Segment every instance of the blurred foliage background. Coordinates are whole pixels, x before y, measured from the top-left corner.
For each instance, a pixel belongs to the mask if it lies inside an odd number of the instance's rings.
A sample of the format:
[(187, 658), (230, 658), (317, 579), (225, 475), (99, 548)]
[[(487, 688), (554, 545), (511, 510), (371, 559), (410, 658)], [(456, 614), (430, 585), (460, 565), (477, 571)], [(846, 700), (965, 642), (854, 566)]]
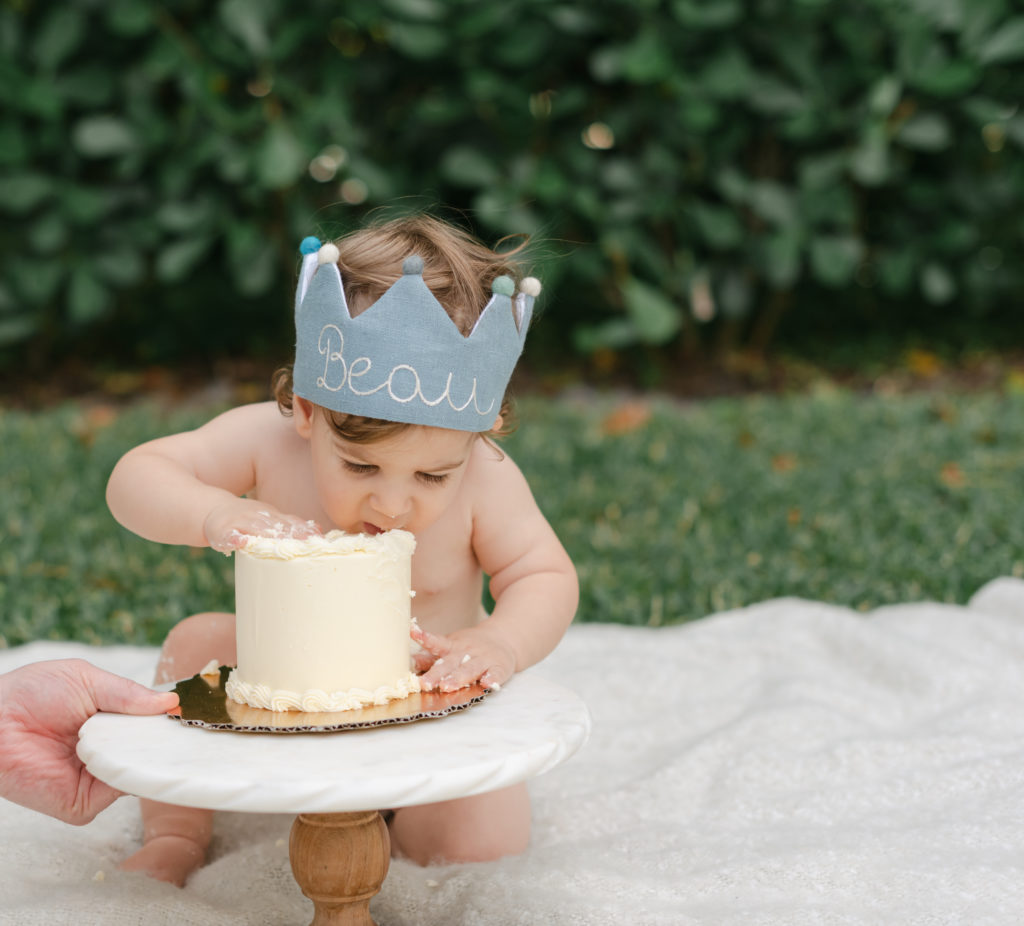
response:
[(80, 354), (121, 364), (155, 364), (245, 355), (289, 360), (296, 245), (306, 233), (340, 234), (380, 208), (438, 208), (491, 242), (513, 232), (533, 235), (535, 271), (544, 278), (547, 323), (537, 326), (529, 354), (533, 362), (624, 371), (642, 385), (658, 385), (687, 357), (882, 331), (1003, 344), (1022, 333), (1024, 202), (1024, 6), (1020, 0), (392, 0), (364, 4), (311, 0), (167, 0), (1, 0), (0, 28), (0, 351), (5, 369), (39, 371)]

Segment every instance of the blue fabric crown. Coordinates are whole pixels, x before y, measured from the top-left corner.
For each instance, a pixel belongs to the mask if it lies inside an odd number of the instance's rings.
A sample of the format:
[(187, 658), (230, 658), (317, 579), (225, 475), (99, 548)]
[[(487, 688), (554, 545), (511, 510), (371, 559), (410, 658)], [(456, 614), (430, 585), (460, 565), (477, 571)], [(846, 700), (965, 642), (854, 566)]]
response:
[(293, 393), (334, 411), (391, 421), (476, 432), (490, 431), (498, 415), (509, 379), (521, 353), (540, 283), (531, 277), (523, 280), (518, 295), (511, 277), (498, 277), (492, 284), (492, 296), (468, 337), (463, 335), (422, 280), (423, 259), (412, 255), (403, 262), (403, 274), (378, 301), (354, 318), (350, 315), (338, 266), (338, 248), (310, 236), (299, 247), (304, 256), (295, 299), (297, 345), (293, 375)]

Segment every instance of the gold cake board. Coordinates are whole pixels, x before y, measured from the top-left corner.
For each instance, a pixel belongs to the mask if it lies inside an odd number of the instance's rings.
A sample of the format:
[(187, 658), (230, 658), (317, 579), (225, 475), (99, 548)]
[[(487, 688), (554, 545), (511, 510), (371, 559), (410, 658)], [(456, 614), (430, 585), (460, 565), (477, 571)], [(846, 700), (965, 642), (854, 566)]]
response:
[(270, 733), (294, 733), (337, 732), (408, 723), (441, 717), (467, 708), (482, 701), (491, 691), (478, 684), (451, 692), (420, 692), (385, 704), (338, 712), (271, 711), (240, 704), (227, 696), (224, 685), (233, 667), (220, 666), (217, 675), (196, 675), (175, 685), (180, 703), (179, 710), (169, 716), (185, 725), (239, 732)]

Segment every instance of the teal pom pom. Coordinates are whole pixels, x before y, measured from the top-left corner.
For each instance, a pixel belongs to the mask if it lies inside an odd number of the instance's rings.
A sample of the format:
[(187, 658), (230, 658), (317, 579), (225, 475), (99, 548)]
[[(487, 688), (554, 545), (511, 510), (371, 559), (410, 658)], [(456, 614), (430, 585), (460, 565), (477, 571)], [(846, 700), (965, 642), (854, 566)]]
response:
[(421, 275), (424, 267), (422, 258), (416, 255), (414, 255), (406, 258), (403, 262), (402, 271), (404, 275)]
[(494, 279), (491, 286), (492, 293), (498, 294), (510, 297), (515, 293), (515, 284), (511, 277), (503, 275)]
[(318, 252), (321, 246), (320, 240), (314, 236), (308, 236), (301, 241), (299, 250), (304, 256)]

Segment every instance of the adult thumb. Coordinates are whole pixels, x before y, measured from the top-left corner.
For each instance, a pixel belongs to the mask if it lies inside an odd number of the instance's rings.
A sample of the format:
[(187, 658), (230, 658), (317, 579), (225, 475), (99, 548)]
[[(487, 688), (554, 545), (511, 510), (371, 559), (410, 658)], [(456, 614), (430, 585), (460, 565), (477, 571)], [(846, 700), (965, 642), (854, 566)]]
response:
[(96, 710), (110, 712), (138, 715), (147, 715), (165, 713), (178, 705), (178, 695), (174, 692), (158, 692), (125, 678), (106, 672), (90, 665), (83, 679), (91, 693)]

